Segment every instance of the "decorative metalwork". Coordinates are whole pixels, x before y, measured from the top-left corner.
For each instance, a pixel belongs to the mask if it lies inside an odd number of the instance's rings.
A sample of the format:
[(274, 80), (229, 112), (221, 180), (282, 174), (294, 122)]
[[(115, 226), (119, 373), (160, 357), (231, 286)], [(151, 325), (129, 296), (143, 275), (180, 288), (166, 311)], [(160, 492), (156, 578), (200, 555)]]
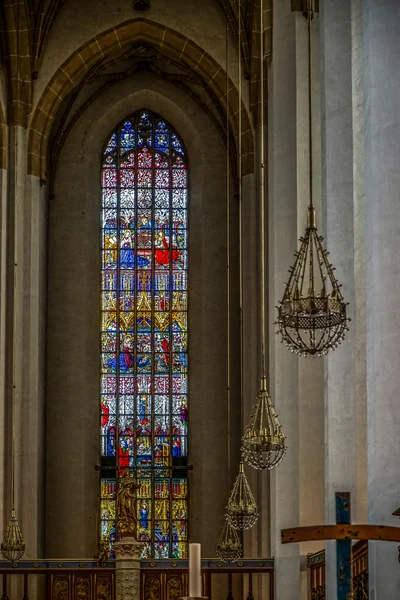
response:
[(300, 356), (320, 356), (328, 354), (329, 350), (335, 350), (344, 338), (348, 328), (347, 324), (350, 320), (346, 314), (346, 305), (338, 282), (334, 274), (334, 268), (328, 259), (328, 253), (323, 246), (323, 237), (318, 234), (315, 217), (315, 208), (311, 205), (308, 210), (308, 224), (304, 237), (300, 238), (301, 245), (299, 251), (295, 253), (296, 260), (294, 264), (289, 270), (290, 274), (283, 297), (278, 308), (278, 317), (276, 324), (286, 346)]
[(353, 600), (368, 600), (368, 569), (358, 574), (353, 577)]
[(242, 456), (247, 463), (254, 468), (262, 470), (275, 468), (282, 461), (285, 456), (287, 450), (286, 441), (284, 434), (267, 389), (265, 376), (262, 379), (261, 389), (248, 424), (245, 429), (242, 441)]
[(346, 305), (338, 282), (334, 274), (334, 268), (328, 258), (328, 253), (322, 243), (324, 238), (318, 234), (313, 199), (312, 150), (311, 37), (311, 23), (313, 16), (312, 0), (308, 0), (307, 14), (308, 18), (308, 59), (309, 115), (309, 172), (310, 204), (308, 210), (308, 223), (304, 236), (300, 238), (300, 248), (295, 254), (295, 263), (289, 270), (289, 279), (286, 284), (282, 300), (277, 308), (279, 317), (275, 323), (278, 328), (276, 333), (281, 335), (284, 343), (290, 350), (300, 356), (324, 356), (331, 350), (335, 350), (342, 341), (348, 328), (349, 319), (346, 314)]
[(263, 0), (260, 4), (260, 139), (260, 302), (261, 328), (260, 337), (261, 359), (260, 363), (261, 381), (260, 391), (249, 422), (245, 429), (242, 439), (242, 457), (252, 467), (258, 469), (271, 469), (275, 467), (282, 461), (286, 454), (286, 440), (273, 404), (267, 390), (266, 381), (266, 343), (265, 302), (265, 167), (264, 118), (264, 53)]
[(239, 467), (239, 472), (234, 484), (226, 509), (226, 516), (227, 518), (235, 529), (245, 530), (251, 528), (257, 521), (259, 515), (258, 508), (246, 477), (244, 470), (244, 465), (241, 460)]
[(8, 523), (5, 535), (1, 547), (1, 553), (4, 559), (13, 562), (19, 561), (23, 556), (25, 552), (25, 545), (21, 530), (18, 521), (17, 521), (15, 509), (12, 509), (12, 515)]
[(236, 530), (227, 518), (226, 518), (217, 546), (217, 557), (226, 562), (232, 562), (240, 558), (242, 551), (242, 545), (240, 541)]
[(325, 592), (325, 585), (321, 585), (311, 591), (311, 600), (325, 600), (326, 597)]

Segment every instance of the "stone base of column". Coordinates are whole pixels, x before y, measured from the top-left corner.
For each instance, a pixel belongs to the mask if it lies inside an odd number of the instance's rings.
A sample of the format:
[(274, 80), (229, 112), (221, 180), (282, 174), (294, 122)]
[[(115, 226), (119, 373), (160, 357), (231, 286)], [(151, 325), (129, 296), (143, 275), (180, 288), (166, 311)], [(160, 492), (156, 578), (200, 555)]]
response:
[(116, 555), (116, 600), (140, 600), (140, 560), (143, 544), (137, 541), (132, 537), (125, 537), (120, 541), (115, 543), (114, 547)]

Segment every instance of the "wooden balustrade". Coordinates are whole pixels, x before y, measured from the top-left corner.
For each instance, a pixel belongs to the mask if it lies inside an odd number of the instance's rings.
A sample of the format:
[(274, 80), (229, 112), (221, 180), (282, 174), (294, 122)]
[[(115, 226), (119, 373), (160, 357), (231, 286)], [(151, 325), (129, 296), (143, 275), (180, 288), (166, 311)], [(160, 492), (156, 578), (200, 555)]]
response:
[[(115, 562), (111, 561), (99, 566), (94, 560), (44, 560), (30, 561), (24, 560), (14, 564), (0, 560), (0, 600), (41, 600), (45, 598), (49, 600), (115, 600), (116, 595), (115, 584)], [(203, 594), (211, 600), (274, 600), (274, 563), (272, 559), (247, 560), (243, 559), (229, 565), (216, 560), (202, 561)], [(178, 600), (188, 594), (188, 561), (178, 561), (157, 560), (141, 562), (141, 600)], [(261, 578), (263, 593), (261, 597)]]
[[(352, 550), (352, 567), (353, 589), (353, 600), (368, 600), (368, 541), (360, 540), (353, 545)], [(307, 565), (310, 570), (310, 579), (311, 587), (310, 600), (325, 600), (325, 550), (308, 555)]]

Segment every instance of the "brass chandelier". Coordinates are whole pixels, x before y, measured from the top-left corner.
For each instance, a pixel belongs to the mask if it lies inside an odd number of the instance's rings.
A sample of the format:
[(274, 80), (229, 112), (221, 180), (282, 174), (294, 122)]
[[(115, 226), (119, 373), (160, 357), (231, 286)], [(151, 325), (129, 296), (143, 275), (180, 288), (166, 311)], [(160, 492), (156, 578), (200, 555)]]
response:
[(254, 496), (251, 490), (245, 474), (243, 461), (241, 461), (239, 467), (239, 471), (226, 508), (226, 516), (230, 523), (234, 529), (245, 530), (251, 528), (257, 521), (259, 515), (257, 505), (255, 501)]
[(217, 551), (216, 551), (218, 558), (225, 562), (232, 562), (240, 558), (242, 551), (242, 546), (237, 532), (228, 519), (226, 518), (217, 546)]
[(249, 422), (245, 430), (242, 440), (242, 454), (247, 463), (254, 468), (262, 470), (271, 469), (276, 466), (284, 459), (287, 449), (284, 437), (280, 423), (267, 390), (266, 382), (266, 378), (263, 377), (260, 391)]
[[(242, 82), (241, 59), (241, 0), (238, 0), (238, 70), (239, 92), (239, 98), (238, 159), (239, 211), (239, 274), (240, 283), (239, 287), (240, 291), (240, 354), (241, 376), (241, 413), (243, 410), (243, 399), (244, 395), (243, 386), (243, 342), (244, 338), (243, 333), (243, 231), (242, 224), (243, 220), (242, 201)], [(241, 459), (239, 466), (239, 472), (236, 478), (226, 509), (226, 517), (233, 528), (243, 530), (248, 529), (254, 525), (258, 518), (258, 509), (252, 492), (245, 474), (243, 460)]]
[[(15, 453), (16, 441), (15, 422), (16, 414), (15, 405), (16, 401), (15, 397), (16, 387), (16, 333), (17, 329), (16, 325), (17, 319), (16, 315), (17, 275), (18, 262), (17, 258), (18, 244), (18, 227), (16, 199), (14, 195), (14, 284), (13, 309), (13, 377), (12, 386), (11, 409), (12, 442), (11, 451), (11, 480), (12, 506), (11, 517), (7, 525), (4, 537), (0, 547), (0, 551), (5, 560), (16, 562), (22, 558), (25, 552), (25, 545), (21, 530), (16, 516), (15, 501)], [(19, 28), (20, 24), (19, 13), (19, 1), (17, 7), (16, 53), (16, 69), (17, 91), (17, 98), (19, 98), (20, 75), (19, 72)], [(15, 165), (14, 194), (17, 187), (17, 162), (18, 156), (17, 135), (15, 132)]]
[(274, 468), (282, 461), (286, 453), (286, 439), (271, 399), (267, 391), (266, 378), (266, 361), (265, 356), (266, 352), (265, 329), (265, 166), (264, 129), (264, 48), (263, 25), (263, 0), (261, 0), (260, 5), (260, 232), (261, 298), (260, 308), (261, 318), (261, 385), (259, 394), (248, 424), (245, 429), (242, 439), (242, 457), (251, 467), (262, 470)]
[[(230, 339), (230, 150), (229, 93), (230, 85), (228, 72), (229, 66), (229, 29), (227, 4), (226, 7), (226, 111), (226, 219), (226, 261), (227, 283), (227, 419), (228, 441), (227, 455), (228, 459), (228, 489), (230, 489), (231, 467), (231, 435), (230, 431), (231, 409), (231, 403), (230, 386), (231, 382), (230, 351), (231, 346)], [(232, 562), (240, 558), (242, 551), (242, 545), (237, 532), (225, 516), (225, 520), (220, 537), (218, 541), (216, 552), (218, 557), (225, 562)]]
[(312, 150), (312, 99), (311, 70), (312, 66), (311, 55), (311, 22), (314, 15), (313, 0), (308, 0), (307, 14), (308, 18), (308, 67), (309, 119), (309, 158), (310, 200), (307, 226), (304, 236), (300, 238), (300, 248), (295, 254), (295, 263), (289, 270), (289, 279), (286, 284), (282, 300), (277, 308), (278, 312), (276, 333), (281, 335), (284, 343), (290, 350), (300, 356), (320, 356), (328, 354), (329, 350), (335, 350), (344, 338), (350, 320), (346, 314), (346, 305), (338, 282), (334, 274), (334, 268), (328, 258), (329, 254), (323, 246), (323, 237), (318, 234), (313, 199)]

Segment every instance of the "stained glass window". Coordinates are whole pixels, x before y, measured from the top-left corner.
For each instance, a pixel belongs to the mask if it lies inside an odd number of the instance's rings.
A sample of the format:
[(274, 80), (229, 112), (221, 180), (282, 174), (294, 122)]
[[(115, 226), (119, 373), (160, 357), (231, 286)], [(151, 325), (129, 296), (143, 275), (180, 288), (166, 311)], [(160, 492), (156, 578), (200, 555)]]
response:
[(140, 485), (137, 495), (137, 537), (143, 544), (143, 558), (187, 558), (188, 493), (187, 488), (187, 398), (188, 386), (187, 351), (188, 183), (187, 156), (180, 138), (165, 120), (147, 110), (141, 110), (123, 121), (108, 139), (102, 156), (101, 275), (101, 509), (101, 537), (109, 542), (112, 557), (112, 543), (119, 537), (115, 517), (115, 496), (121, 477), (136, 477)]

